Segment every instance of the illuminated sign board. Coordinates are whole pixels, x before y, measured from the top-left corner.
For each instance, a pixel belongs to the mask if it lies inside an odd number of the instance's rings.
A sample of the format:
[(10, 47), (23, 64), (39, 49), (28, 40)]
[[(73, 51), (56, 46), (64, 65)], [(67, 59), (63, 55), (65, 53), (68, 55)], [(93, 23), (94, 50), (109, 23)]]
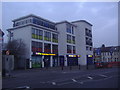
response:
[(68, 57), (80, 57), (80, 55), (68, 55)]
[(92, 57), (92, 55), (88, 55), (88, 57)]
[(53, 54), (43, 53), (36, 52), (36, 55), (48, 55), (55, 56), (57, 54)]

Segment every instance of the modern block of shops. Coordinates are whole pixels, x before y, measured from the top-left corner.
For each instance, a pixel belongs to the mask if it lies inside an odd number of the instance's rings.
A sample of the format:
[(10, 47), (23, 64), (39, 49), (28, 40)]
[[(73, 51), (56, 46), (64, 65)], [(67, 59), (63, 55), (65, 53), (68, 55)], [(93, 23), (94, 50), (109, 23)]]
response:
[(26, 45), (27, 49), (26, 55), (25, 56), (28, 61), (29, 59), (29, 67), (31, 68), (40, 67), (49, 67), (66, 66), (70, 66), (81, 65), (85, 66), (86, 65), (93, 64), (93, 56), (92, 29), (92, 24), (84, 20), (80, 20), (71, 22), (65, 21), (57, 22), (53, 22), (35, 15), (31, 14), (30, 15), (24, 16), (13, 20), (13, 27), (8, 29), (7, 28), (9, 39), (9, 40), (20, 39), (22, 39)]

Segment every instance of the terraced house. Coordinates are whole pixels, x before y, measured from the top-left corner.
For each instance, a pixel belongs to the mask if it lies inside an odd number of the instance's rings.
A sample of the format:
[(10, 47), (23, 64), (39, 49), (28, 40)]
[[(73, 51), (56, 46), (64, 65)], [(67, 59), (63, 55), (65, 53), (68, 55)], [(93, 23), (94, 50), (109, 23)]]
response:
[(60, 22), (56, 22), (56, 23), (40, 17), (32, 14), (25, 16), (13, 20), (13, 27), (8, 29), (7, 28), (9, 35), (9, 40), (20, 39), (22, 39), (26, 45), (27, 49), (27, 52), (26, 59), (29, 59), (29, 67), (31, 68), (40, 67), (50, 67), (63, 66), (78, 65), (82, 65), (84, 66), (88, 64), (92, 64), (93, 62), (93, 56), (92, 37), (92, 25), (88, 22), (84, 20), (80, 20), (71, 22), (65, 21)]

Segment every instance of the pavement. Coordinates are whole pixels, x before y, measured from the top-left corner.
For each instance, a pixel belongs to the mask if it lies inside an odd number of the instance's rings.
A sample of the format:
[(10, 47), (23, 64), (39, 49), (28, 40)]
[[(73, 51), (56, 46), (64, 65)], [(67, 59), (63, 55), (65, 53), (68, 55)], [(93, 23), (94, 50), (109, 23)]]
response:
[(67, 67), (62, 70), (61, 67), (56, 67), (58, 68), (51, 68), (45, 69), (47, 68), (42, 69), (38, 68), (39, 69), (34, 69), (20, 70), (12, 71), (11, 73), (11, 77), (4, 77), (2, 81), (2, 87), (3, 89), (7, 88), (11, 89), (16, 88), (50, 88), (119, 88), (119, 84), (120, 78), (119, 70), (120, 68), (115, 67), (113, 68), (106, 68), (96, 69), (80, 70), (76, 67), (73, 67), (70, 71), (70, 69), (71, 68)]

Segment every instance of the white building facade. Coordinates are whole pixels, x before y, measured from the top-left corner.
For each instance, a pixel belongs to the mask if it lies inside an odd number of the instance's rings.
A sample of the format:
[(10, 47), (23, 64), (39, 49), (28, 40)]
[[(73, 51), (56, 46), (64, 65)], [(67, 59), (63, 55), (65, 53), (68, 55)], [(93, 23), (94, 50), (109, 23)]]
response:
[[(119, 56), (120, 54), (120, 46), (110, 46), (112, 47), (107, 47), (95, 48), (94, 51), (94, 56), (95, 62), (120, 62)], [(96, 53), (99, 53), (95, 51), (98, 49), (100, 49), (100, 54), (99, 55)]]
[(26, 59), (29, 59), (30, 65), (29, 63), (30, 68), (39, 67), (53, 67), (58, 66), (83, 65), (92, 64), (93, 62), (93, 56), (92, 37), (92, 25), (86, 21), (85, 20), (81, 20), (72, 22), (64, 21), (56, 23), (42, 18), (38, 16), (32, 14), (13, 20), (13, 28), (8, 29), (9, 35), (9, 40), (20, 39), (22, 39), (26, 45), (27, 49), (26, 54), (27, 52)]

